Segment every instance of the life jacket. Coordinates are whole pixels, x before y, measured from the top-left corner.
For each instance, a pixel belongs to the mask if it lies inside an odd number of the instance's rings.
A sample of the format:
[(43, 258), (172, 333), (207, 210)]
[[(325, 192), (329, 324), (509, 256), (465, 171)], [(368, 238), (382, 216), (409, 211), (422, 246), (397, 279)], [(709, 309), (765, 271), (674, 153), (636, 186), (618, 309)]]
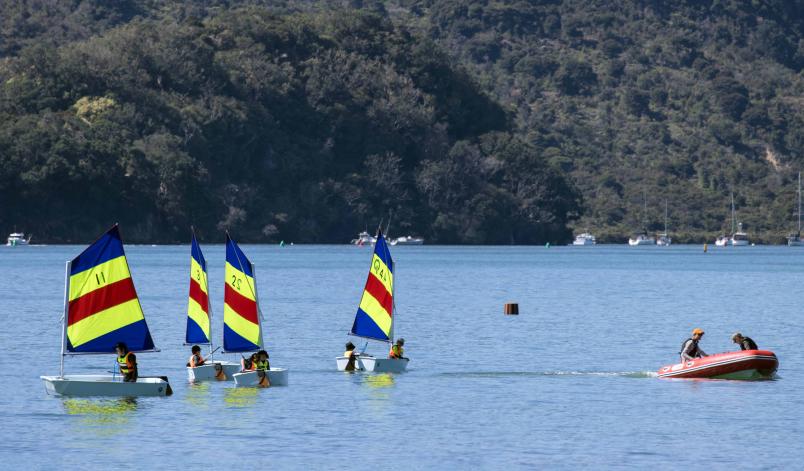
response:
[(251, 359), (245, 358), (247, 359), (243, 359), (243, 364), (244, 370), (252, 370), (253, 363)]
[(348, 350), (344, 352), (343, 356), (348, 358), (350, 357), (354, 354), (354, 350)]
[(187, 366), (192, 367), (202, 366), (203, 364), (200, 354), (193, 354), (190, 358), (190, 359)]
[(689, 338), (683, 342), (679, 355), (683, 354), (684, 353), (684, 349), (686, 346), (688, 342), (692, 341), (693, 345), (692, 348), (688, 354), (693, 358), (697, 358), (700, 354), (698, 345), (698, 341), (695, 340), (691, 338)]
[(121, 374), (131, 374), (136, 367), (136, 363), (132, 363), (129, 361), (129, 357), (133, 352), (129, 352), (122, 356), (118, 356), (117, 359), (119, 369)]
[(389, 353), (389, 358), (402, 358), (403, 356), (404, 349), (401, 347), (397, 345), (393, 345), (390, 350)]
[(254, 369), (259, 370), (268, 370), (270, 369), (269, 362), (268, 360), (264, 361), (263, 361), (257, 360), (259, 361), (254, 362)]
[(742, 350), (757, 350), (758, 348), (757, 344), (750, 338), (748, 337), (743, 337), (743, 339), (740, 344)]

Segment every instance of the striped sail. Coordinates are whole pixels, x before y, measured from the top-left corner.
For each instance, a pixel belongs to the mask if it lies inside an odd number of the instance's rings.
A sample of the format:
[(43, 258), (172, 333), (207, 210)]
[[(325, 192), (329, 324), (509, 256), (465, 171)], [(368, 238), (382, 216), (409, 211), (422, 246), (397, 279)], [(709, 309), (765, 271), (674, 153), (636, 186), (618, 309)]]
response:
[(70, 262), (67, 298), (65, 353), (75, 354), (88, 353), (113, 353), (117, 342), (125, 342), (130, 351), (143, 351), (154, 350), (154, 345), (131, 277), (118, 226), (115, 224), (112, 228)]
[(210, 344), (210, 314), (208, 292), (208, 281), (206, 263), (194, 233), (193, 232), (191, 244), (190, 273), (190, 281), (185, 344)]
[(263, 346), (262, 334), (253, 265), (227, 232), (226, 241), (225, 286), (224, 299), (224, 331), (223, 335), (224, 351), (231, 352), (243, 352), (259, 350)]
[(387, 243), (381, 232), (379, 231), (375, 245), (368, 277), (351, 331), (352, 335), (383, 341), (391, 341), (393, 334), (393, 263)]

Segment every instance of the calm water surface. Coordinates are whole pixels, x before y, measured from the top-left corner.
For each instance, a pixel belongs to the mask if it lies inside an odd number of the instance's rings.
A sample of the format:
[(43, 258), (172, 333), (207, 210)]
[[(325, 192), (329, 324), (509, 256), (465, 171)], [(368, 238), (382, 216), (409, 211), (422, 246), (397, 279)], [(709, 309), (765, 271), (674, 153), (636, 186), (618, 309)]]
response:
[[(516, 468), (799, 469), (804, 450), (804, 356), (801, 351), (804, 249), (773, 247), (712, 249), (705, 255), (700, 247), (640, 248), (616, 247), (392, 247), (397, 266), (397, 334), (406, 337), (410, 371), (399, 376), (337, 373), (333, 358), (343, 350), (368, 269), (370, 249), (345, 246), (242, 246), (255, 264), (271, 365), (290, 368), (289, 388), (235, 389), (232, 382), (188, 385), (184, 365), (189, 353), (183, 345), (189, 258), (189, 246), (127, 246), (128, 260), (154, 340), (162, 352), (139, 355), (141, 374), (168, 374), (175, 394), (168, 398), (110, 399), (74, 399), (46, 396), (39, 374), (58, 374), (65, 262), (84, 248), (72, 246), (0, 248), (0, 460), (32, 469), (132, 468), (187, 469), (193, 467), (341, 469), (400, 468)], [(780, 380), (761, 382), (659, 380), (651, 372), (672, 361), (693, 326), (707, 331), (702, 346), (709, 354), (734, 348), (728, 337), (739, 328), (780, 357)], [(216, 342), (220, 342), (223, 286), (223, 245), (204, 247), (210, 270)], [(113, 366), (112, 356), (68, 357), (66, 372), (105, 372)], [(520, 316), (503, 316), (504, 302), (519, 302)], [(379, 343), (368, 350), (385, 354)]]

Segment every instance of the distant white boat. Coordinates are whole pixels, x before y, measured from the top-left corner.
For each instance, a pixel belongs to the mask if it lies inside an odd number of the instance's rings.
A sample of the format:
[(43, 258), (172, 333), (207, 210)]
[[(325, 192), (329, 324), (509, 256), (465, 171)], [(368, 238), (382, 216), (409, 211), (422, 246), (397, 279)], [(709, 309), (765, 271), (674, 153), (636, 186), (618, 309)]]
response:
[(629, 239), (628, 244), (631, 246), (656, 245), (656, 239), (653, 237), (647, 234), (647, 231), (642, 233), (636, 233)]
[(572, 245), (579, 246), (592, 245), (596, 245), (596, 240), (594, 235), (585, 232), (580, 234), (576, 236), (572, 244)]
[(30, 236), (26, 239), (24, 233), (20, 232), (14, 232), (9, 235), (7, 239), (7, 246), (22, 246), (29, 245), (32, 236)]
[(787, 238), (787, 242), (788, 246), (804, 246), (804, 242), (801, 238), (801, 172), (799, 172), (798, 177), (798, 228), (796, 233), (790, 234)]
[(727, 246), (750, 246), (750, 241), (746, 232), (743, 231), (742, 226), (742, 222), (736, 222), (735, 213), (734, 197), (732, 192), (731, 199), (731, 212), (732, 232), (732, 236), (723, 235), (717, 238), (715, 244), (720, 247)]
[(359, 246), (366, 245), (374, 245), (376, 242), (376, 237), (370, 235), (367, 231), (363, 231), (358, 234), (358, 238), (350, 240), (350, 244)]
[(404, 236), (393, 239), (389, 244), (393, 246), (400, 245), (423, 245), (424, 239), (420, 237), (415, 237), (408, 235), (410, 236)]

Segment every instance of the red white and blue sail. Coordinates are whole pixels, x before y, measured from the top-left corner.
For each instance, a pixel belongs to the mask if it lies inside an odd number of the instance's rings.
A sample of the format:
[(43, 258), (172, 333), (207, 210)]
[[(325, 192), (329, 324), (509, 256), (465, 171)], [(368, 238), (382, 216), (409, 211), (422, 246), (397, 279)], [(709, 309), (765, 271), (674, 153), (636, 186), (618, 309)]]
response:
[(190, 344), (210, 344), (210, 313), (207, 269), (205, 259), (193, 231), (191, 245), (189, 301), (188, 301), (186, 334), (185, 343)]
[(69, 263), (69, 270), (65, 330), (65, 353), (71, 354), (94, 353), (114, 353), (117, 342), (124, 342), (132, 352), (154, 350), (154, 345), (131, 276), (118, 226), (114, 226)]
[(351, 331), (352, 335), (383, 341), (391, 342), (393, 334), (393, 296), (394, 270), (392, 258), (386, 241), (381, 232), (378, 232), (368, 277)]
[(254, 273), (254, 266), (227, 232), (226, 241), (225, 286), (224, 299), (224, 352), (242, 352), (255, 351), (261, 349), (263, 344), (262, 333)]

